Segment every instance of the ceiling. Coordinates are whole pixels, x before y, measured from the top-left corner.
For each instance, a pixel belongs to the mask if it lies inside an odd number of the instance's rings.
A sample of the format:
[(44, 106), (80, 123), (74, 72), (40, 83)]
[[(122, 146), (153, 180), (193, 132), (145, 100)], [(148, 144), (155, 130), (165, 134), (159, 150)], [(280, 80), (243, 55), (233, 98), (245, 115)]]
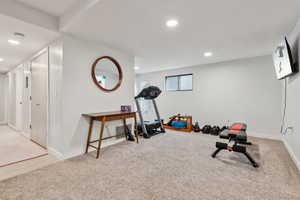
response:
[(15, 0), (29, 6), (45, 12), (51, 15), (56, 16), (60, 16), (63, 14), (77, 2), (81, 0)]
[[(142, 72), (195, 65), (270, 54), (275, 44), (291, 31), (300, 16), (300, 0), (294, 0), (277, 1), (271, 0), (250, 0), (246, 1), (236, 0), (228, 0), (224, 1), (214, 0), (191, 0), (187, 1), (177, 0), (121, 0), (103, 0), (79, 18), (74, 21), (67, 31), (72, 34), (90, 40), (102, 42), (130, 53), (137, 56), (136, 65), (141, 68), (139, 72)], [(179, 20), (179, 27), (173, 29), (166, 28), (165, 23), (168, 18), (174, 18)], [(215, 55), (207, 59), (202, 54), (207, 51), (212, 51)]]
[[(6, 27), (0, 29), (0, 57), (4, 59), (4, 61), (0, 63), (0, 72), (6, 72), (15, 67), (26, 59), (27, 59), (31, 56), (36, 52), (42, 48), (48, 43), (58, 37), (58, 33), (53, 32), (25, 22), (9, 17), (0, 14), (0, 27)], [(19, 32), (25, 34), (25, 38), (21, 42), (21, 44), (17, 46), (13, 46), (8, 43), (8, 39), (14, 39), (14, 32)]]
[[(221, 1), (217, 0), (191, 0), (187, 1), (177, 0), (94, 0), (16, 0), (54, 16), (60, 16), (61, 20), (65, 16), (72, 16), (72, 7), (80, 8), (87, 2), (87, 6), (78, 13), (63, 31), (83, 39), (103, 43), (136, 56), (136, 64), (140, 69), (138, 73), (210, 63), (270, 54), (276, 44), (293, 29), (300, 16), (300, 0), (294, 0), (276, 1), (272, 0), (250, 0), (246, 1), (236, 0)], [(171, 29), (164, 26), (168, 19), (175, 19), (179, 20), (179, 26)], [(214, 56), (207, 58), (202, 55), (208, 51), (212, 51)], [(9, 29), (9, 33), (17, 31)], [(11, 26), (12, 29), (19, 26)]]

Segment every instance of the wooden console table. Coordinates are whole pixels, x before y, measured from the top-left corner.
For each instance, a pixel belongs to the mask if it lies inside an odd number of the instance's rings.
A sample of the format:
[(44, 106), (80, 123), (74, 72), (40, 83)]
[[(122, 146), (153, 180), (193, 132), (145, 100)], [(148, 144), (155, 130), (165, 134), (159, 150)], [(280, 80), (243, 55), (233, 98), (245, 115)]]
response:
[[(134, 118), (134, 133), (136, 138), (136, 142), (138, 143), (137, 122), (136, 116), (136, 112), (125, 112), (117, 111), (115, 112), (106, 112), (98, 113), (82, 114), (82, 116), (90, 118), (88, 135), (86, 149), (85, 153), (89, 153), (88, 152), (89, 147), (95, 148), (97, 151), (97, 157), (95, 158), (99, 158), (101, 146), (102, 141), (106, 139), (112, 138), (117, 136), (112, 136), (104, 138), (103, 137), (105, 123), (109, 121), (122, 120), (123, 122), (126, 140), (127, 138), (127, 132), (126, 123), (126, 119), (129, 118)], [(90, 142), (91, 138), (94, 120), (102, 122), (101, 123), (101, 124), (99, 140), (95, 140), (91, 141)], [(98, 147), (92, 145), (90, 144), (97, 142), (98, 142)]]

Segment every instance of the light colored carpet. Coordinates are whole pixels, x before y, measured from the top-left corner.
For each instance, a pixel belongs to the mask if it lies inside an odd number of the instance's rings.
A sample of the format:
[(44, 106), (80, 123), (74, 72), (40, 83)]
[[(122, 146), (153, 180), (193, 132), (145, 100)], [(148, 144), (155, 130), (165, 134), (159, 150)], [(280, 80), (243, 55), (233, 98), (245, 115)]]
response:
[(0, 126), (0, 167), (6, 166), (12, 164), (23, 161), (47, 155), (47, 151), (38, 145), (34, 143), (28, 138), (13, 130), (7, 126)]
[(273, 200), (300, 199), (299, 176), (291, 160), (282, 143), (278, 141), (251, 138), (255, 144), (248, 150), (261, 165), (258, 169), (253, 168), (244, 156), (237, 153), (221, 152), (216, 159), (211, 158), (211, 154), (215, 149), (215, 142), (217, 137), (193, 133), (172, 133), (155, 136), (148, 140), (141, 140), (141, 144), (126, 142), (106, 148), (102, 152), (102, 157), (98, 160), (93, 157), (94, 153), (74, 158), (4, 181), (0, 183), (0, 200), (7, 200), (11, 199), (30, 200), (125, 200), (214, 200), (218, 199), (243, 200)]

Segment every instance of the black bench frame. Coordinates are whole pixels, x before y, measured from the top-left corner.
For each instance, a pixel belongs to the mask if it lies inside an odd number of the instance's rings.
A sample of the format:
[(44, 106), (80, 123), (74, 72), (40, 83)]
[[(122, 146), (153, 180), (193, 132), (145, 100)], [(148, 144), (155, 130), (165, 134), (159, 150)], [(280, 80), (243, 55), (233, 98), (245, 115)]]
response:
[[(245, 131), (240, 131), (234, 134), (230, 134), (228, 129), (224, 131), (228, 131), (228, 135), (224, 137), (221, 136), (222, 134), (222, 132), (220, 136), (222, 138), (229, 139), (229, 141), (228, 143), (216, 142), (216, 148), (217, 148), (213, 154), (211, 155), (214, 159), (218, 153), (223, 150), (227, 150), (230, 152), (236, 152), (244, 154), (251, 163), (253, 167), (255, 167), (256, 168), (260, 166), (258, 164), (247, 151), (246, 146), (243, 145), (252, 145), (252, 143), (248, 142), (247, 141), (247, 136)], [(240, 140), (239, 138), (242, 134), (243, 140)]]

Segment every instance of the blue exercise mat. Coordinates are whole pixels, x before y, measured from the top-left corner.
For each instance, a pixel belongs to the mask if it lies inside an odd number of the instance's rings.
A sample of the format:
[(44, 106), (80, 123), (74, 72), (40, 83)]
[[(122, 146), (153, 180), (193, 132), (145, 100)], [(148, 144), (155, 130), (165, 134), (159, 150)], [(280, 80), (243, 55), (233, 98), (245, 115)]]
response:
[(171, 125), (173, 126), (171, 127), (178, 128), (187, 128), (187, 122), (177, 121), (173, 121)]

